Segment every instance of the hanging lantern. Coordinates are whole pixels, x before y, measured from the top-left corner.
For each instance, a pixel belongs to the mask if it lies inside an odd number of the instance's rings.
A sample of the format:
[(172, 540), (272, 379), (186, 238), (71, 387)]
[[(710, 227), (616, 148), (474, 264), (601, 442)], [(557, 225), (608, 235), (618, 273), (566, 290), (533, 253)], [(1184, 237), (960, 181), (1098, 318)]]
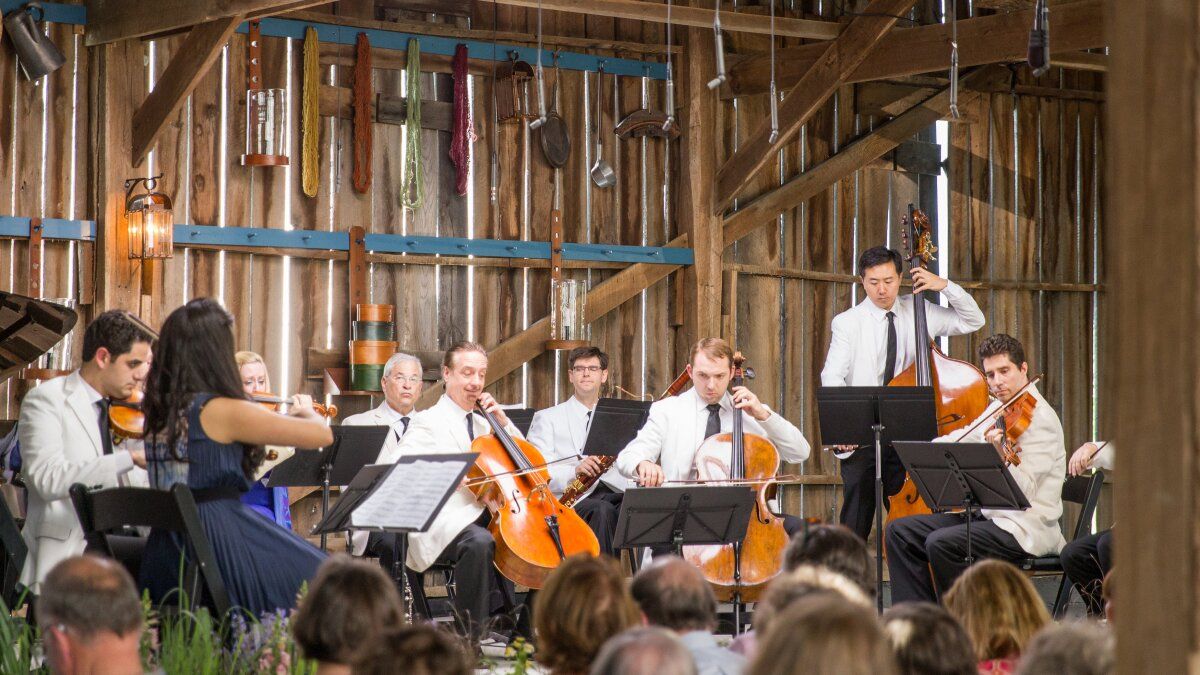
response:
[(261, 69), (261, 33), (258, 21), (251, 21), (249, 26), (247, 76), (248, 86), (246, 101), (246, 139), (245, 154), (240, 158), (243, 166), (286, 166), (289, 162), (284, 150), (287, 127), (287, 90), (280, 88), (263, 88)]
[(590, 333), (586, 318), (587, 287), (583, 280), (562, 279), (561, 274), (562, 228), (561, 213), (555, 209), (552, 213), (551, 242), (550, 338), (545, 344), (547, 350), (566, 350), (588, 346)]
[[(173, 257), (173, 223), (172, 200), (165, 194), (154, 190), (163, 174), (153, 177), (143, 177), (126, 180), (126, 212), (129, 240), (129, 258), (134, 259), (164, 259)], [(145, 192), (134, 196), (133, 191), (140, 182), (144, 186)]]

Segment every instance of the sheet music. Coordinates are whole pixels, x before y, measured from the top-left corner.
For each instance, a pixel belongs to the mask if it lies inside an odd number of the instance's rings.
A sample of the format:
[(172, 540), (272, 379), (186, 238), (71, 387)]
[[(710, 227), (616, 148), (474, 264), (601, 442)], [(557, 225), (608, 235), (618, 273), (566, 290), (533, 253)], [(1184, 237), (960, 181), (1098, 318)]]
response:
[(448, 492), (455, 488), (466, 463), (453, 461), (431, 461), (420, 460), (409, 463), (399, 463), (391, 472), (380, 486), (356, 508), (351, 517), (353, 527), (370, 528), (399, 529), (419, 531), (423, 529)]

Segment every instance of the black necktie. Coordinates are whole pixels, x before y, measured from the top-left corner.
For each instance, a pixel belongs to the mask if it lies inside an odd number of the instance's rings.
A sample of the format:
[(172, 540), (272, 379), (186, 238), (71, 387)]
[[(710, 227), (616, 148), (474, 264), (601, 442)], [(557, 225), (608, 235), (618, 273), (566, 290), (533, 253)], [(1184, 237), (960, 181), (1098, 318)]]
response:
[(104, 455), (108, 455), (112, 454), (113, 450), (109, 418), (109, 408), (110, 404), (108, 398), (103, 398), (96, 403), (99, 407), (99, 413), (98, 420), (102, 450)]
[(720, 433), (721, 427), (719, 414), (721, 407), (719, 404), (710, 404), (706, 406), (709, 412), (704, 438), (708, 438), (712, 436)]
[(895, 375), (895, 371), (897, 352), (897, 334), (894, 321), (895, 317), (895, 313), (890, 311), (886, 314), (888, 322), (887, 348), (882, 386), (887, 386)]
[(400, 440), (404, 434), (406, 434), (411, 419), (407, 416), (403, 416), (400, 420), (402, 424), (402, 429), (396, 432), (396, 439)]
[(470, 440), (473, 441), (475, 437), (473, 426), (472, 412), (466, 415), (466, 420), (467, 432)]
[(592, 415), (592, 411), (587, 411), (586, 415), (585, 430), (585, 431), (589, 429), (590, 427), (590, 423)]

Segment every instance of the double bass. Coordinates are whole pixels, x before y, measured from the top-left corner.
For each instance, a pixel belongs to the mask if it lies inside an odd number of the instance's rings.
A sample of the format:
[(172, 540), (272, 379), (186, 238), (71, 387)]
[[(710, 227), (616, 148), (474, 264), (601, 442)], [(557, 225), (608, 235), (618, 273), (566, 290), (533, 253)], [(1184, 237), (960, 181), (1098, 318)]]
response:
[[(697, 451), (693, 463), (698, 483), (721, 484), (746, 484), (754, 488), (756, 500), (745, 537), (741, 542), (723, 545), (683, 546), (683, 557), (701, 570), (720, 601), (755, 602), (767, 584), (780, 572), (783, 554), (788, 538), (782, 519), (769, 510), (767, 501), (774, 484), (780, 461), (777, 449), (766, 437), (743, 432), (743, 411), (735, 409), (730, 433), (717, 434), (705, 440)], [(734, 373), (730, 388), (744, 386), (744, 358), (739, 351), (733, 356)]]
[[(927, 320), (924, 293), (914, 294), (913, 309), (915, 332), (915, 362), (891, 381), (888, 386), (930, 386), (934, 388), (937, 430), (940, 436), (966, 426), (984, 412), (989, 402), (989, 391), (984, 374), (972, 364), (946, 356), (939, 350), (930, 337)], [(910, 269), (922, 268), (933, 259), (937, 249), (933, 244), (930, 222), (924, 213), (909, 204), (909, 216), (902, 219), (902, 236)], [(910, 476), (906, 475), (904, 483), (900, 491), (889, 499), (887, 523), (906, 516), (932, 513), (931, 509), (925, 504)]]
[(469, 489), (487, 506), (492, 516), (489, 528), (495, 540), (495, 565), (507, 579), (534, 589), (540, 589), (548, 576), (567, 556), (582, 552), (599, 555), (599, 543), (593, 531), (575, 511), (564, 506), (551, 491), (546, 463), (540, 451), (525, 440), (512, 438), (491, 413), (486, 412), (477, 402), (477, 412), (485, 417), (493, 433), (475, 438), (470, 449), (479, 455), (467, 476)]

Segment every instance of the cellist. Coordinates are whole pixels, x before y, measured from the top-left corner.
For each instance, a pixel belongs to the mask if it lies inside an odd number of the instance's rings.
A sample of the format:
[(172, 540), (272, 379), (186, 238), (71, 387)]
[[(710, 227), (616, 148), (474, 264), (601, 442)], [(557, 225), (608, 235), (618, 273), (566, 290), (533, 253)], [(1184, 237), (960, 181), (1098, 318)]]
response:
[[(896, 250), (878, 246), (863, 251), (858, 262), (860, 281), (866, 296), (861, 303), (833, 317), (831, 343), (821, 375), (822, 386), (885, 386), (915, 361), (913, 295), (899, 295), (902, 272), (902, 257)], [(923, 268), (915, 268), (912, 272), (914, 294), (925, 290), (941, 292), (950, 304), (949, 308), (926, 302), (928, 326), (931, 337), (970, 334), (984, 326), (985, 319), (976, 302), (962, 287)], [(844, 494), (840, 521), (865, 540), (870, 533), (875, 514), (875, 461), (873, 448), (858, 450), (838, 447)], [(885, 495), (894, 495), (904, 482), (905, 471), (891, 445), (884, 447), (882, 474)]]
[[(1026, 427), (1017, 439), (1020, 462), (1009, 464), (1009, 471), (1032, 507), (1023, 511), (983, 509), (972, 514), (971, 549), (975, 556), (1013, 561), (1028, 557), (1059, 553), (1065, 543), (1059, 524), (1062, 508), (1061, 490), (1067, 467), (1063, 433), (1058, 415), (1029, 380), (1025, 350), (1018, 340), (1006, 334), (996, 334), (983, 341), (977, 350), (993, 401), (981, 416), (970, 424), (967, 432), (956, 431), (935, 441), (991, 442), (1006, 461), (1009, 450), (1004, 447), (1005, 432), (992, 423), (998, 408), (1023, 390), (1036, 400)], [(899, 518), (885, 528), (893, 603), (909, 601), (935, 601), (935, 594), (943, 594), (966, 568), (967, 538), (966, 515), (961, 513), (940, 513)]]
[[(743, 415), (744, 432), (765, 436), (775, 445), (783, 461), (796, 463), (804, 461), (810, 454), (809, 443), (796, 426), (761, 402), (755, 394), (746, 387), (729, 388), (733, 372), (733, 350), (723, 339), (706, 337), (692, 347), (687, 368), (694, 386), (677, 396), (663, 399), (651, 405), (649, 418), (636, 437), (619, 454), (615, 465), (620, 473), (644, 486), (653, 487), (668, 481), (691, 479), (696, 451), (708, 436), (731, 431), (734, 412)], [(784, 516), (784, 525), (789, 534), (802, 526), (800, 519)]]

